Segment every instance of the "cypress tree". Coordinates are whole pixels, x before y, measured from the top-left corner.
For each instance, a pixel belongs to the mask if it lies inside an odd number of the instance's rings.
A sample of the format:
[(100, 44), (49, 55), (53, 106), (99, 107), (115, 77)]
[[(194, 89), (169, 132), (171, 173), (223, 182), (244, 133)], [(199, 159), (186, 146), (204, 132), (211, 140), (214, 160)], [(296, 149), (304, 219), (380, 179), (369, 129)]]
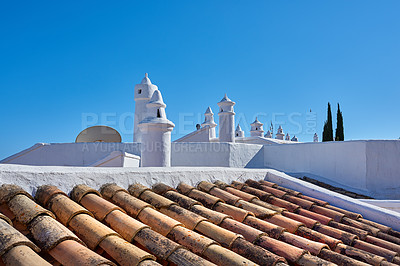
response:
[(337, 119), (337, 125), (335, 135), (335, 140), (338, 141), (344, 141), (344, 132), (343, 119), (342, 112), (341, 112), (339, 103), (338, 102)]
[(333, 133), (332, 116), (331, 107), (329, 101), (328, 103), (327, 115), (327, 119), (325, 122), (323, 132), (323, 138), (322, 140), (323, 142), (328, 141), (333, 141)]

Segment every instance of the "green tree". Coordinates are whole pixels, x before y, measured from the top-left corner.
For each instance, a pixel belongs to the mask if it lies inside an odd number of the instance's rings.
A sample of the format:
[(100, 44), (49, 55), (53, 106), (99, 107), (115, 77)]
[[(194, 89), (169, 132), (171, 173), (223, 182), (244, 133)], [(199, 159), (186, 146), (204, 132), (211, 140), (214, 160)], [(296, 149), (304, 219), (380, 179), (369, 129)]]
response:
[(343, 119), (342, 112), (341, 112), (339, 103), (338, 102), (337, 117), (337, 125), (335, 135), (335, 140), (338, 141), (344, 141), (344, 132)]
[(332, 117), (331, 106), (329, 102), (328, 103), (327, 115), (327, 119), (325, 122), (323, 132), (323, 137), (322, 141), (324, 142), (329, 141), (333, 141), (333, 134)]

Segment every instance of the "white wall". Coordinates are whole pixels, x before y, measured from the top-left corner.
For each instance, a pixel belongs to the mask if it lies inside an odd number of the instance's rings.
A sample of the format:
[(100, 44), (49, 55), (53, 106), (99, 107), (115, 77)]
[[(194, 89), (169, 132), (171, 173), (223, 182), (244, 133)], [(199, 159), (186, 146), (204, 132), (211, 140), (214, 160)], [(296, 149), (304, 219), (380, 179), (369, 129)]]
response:
[[(208, 126), (207, 126), (194, 131), (174, 141), (175, 142), (210, 142), (211, 136), (211, 131), (212, 129)], [(215, 127), (213, 130), (215, 131)]]
[(312, 143), (302, 143), (286, 145), (268, 145), (264, 146), (264, 167), (272, 168), (290, 173), (303, 174), (309, 173), (315, 178), (321, 177), (322, 181), (326, 181), (333, 185), (337, 184), (352, 191), (365, 194), (377, 198), (400, 199), (400, 141), (396, 140), (390, 140), (378, 141), (373, 140), (369, 141), (356, 141)]
[(90, 165), (90, 167), (139, 167), (140, 165), (140, 157), (129, 153), (118, 151), (114, 151), (109, 154), (109, 155), (102, 159)]
[(98, 142), (96, 143), (61, 143), (47, 144), (39, 143), (21, 152), (0, 161), (0, 163), (13, 164), (60, 166), (88, 166), (104, 158), (114, 151), (118, 151), (127, 152), (134, 155), (140, 155), (140, 143), (104, 143)]
[(395, 211), (400, 213), (400, 200), (383, 200), (365, 199), (360, 199), (360, 201), (366, 203), (383, 208), (390, 210)]
[(366, 160), (367, 176), (367, 188), (372, 192), (372, 196), (378, 195), (378, 198), (393, 199), (400, 199), (400, 140), (394, 140), (390, 141), (386, 140), (378, 140), (374, 141), (366, 141), (366, 154), (367, 162)]
[(174, 142), (172, 145), (172, 166), (206, 166), (213, 167), (217, 166), (230, 167), (234, 167), (238, 168), (243, 167), (247, 167), (251, 168), (258, 167), (263, 164), (263, 159), (264, 155), (261, 150), (263, 149), (263, 145), (254, 145), (222, 142), (206, 143), (178, 143)]

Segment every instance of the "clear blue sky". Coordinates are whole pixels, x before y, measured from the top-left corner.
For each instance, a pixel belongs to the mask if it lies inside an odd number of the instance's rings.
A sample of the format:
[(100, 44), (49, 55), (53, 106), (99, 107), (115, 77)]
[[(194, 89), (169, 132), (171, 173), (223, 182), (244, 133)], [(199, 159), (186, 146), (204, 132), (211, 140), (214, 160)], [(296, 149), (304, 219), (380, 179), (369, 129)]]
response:
[[(87, 123), (81, 117), (98, 117), (97, 123), (113, 126), (123, 133), (123, 141), (132, 142), (133, 86), (140, 82), (146, 71), (154, 84), (158, 85), (166, 102), (168, 118), (176, 124), (173, 139), (191, 131), (209, 105), (217, 113), (217, 103), (225, 93), (237, 103), (235, 108), (242, 127), (246, 129), (257, 113), (260, 121), (268, 125), (273, 118), (276, 125), (282, 124), (285, 132), (295, 132), (301, 141), (311, 141), (313, 130), (321, 135), (328, 100), (333, 105), (334, 123), (336, 119), (336, 104), (340, 102), (344, 117), (345, 139), (392, 139), (400, 137), (400, 16), (400, 0), (375, 1), (360, 0), (356, 1), (266, 1), (3, 1), (0, 5), (0, 109), (1, 113), (0, 158), (11, 155), (38, 142), (72, 142)], [(316, 118), (308, 117), (310, 109), (316, 114)]]

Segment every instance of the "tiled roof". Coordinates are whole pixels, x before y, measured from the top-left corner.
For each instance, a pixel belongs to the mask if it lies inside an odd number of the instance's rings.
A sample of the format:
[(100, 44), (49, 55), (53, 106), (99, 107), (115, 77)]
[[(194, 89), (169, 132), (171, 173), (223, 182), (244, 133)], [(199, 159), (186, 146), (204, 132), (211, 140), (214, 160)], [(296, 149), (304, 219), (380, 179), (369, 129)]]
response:
[(73, 265), (212, 265), (336, 265), (400, 265), (400, 234), (389, 227), (364, 219), (361, 215), (332, 206), (327, 202), (310, 197), (267, 181), (248, 180), (244, 183), (234, 181), (231, 185), (219, 181), (212, 183), (202, 181), (195, 187), (182, 183), (175, 188), (160, 183), (150, 188), (134, 183), (127, 190), (114, 184), (106, 184), (98, 191), (85, 185), (76, 185), (69, 195), (54, 186), (42, 186), (37, 189), (35, 198), (16, 185), (1, 185), (0, 190), (0, 265), (48, 265), (52, 264)]

